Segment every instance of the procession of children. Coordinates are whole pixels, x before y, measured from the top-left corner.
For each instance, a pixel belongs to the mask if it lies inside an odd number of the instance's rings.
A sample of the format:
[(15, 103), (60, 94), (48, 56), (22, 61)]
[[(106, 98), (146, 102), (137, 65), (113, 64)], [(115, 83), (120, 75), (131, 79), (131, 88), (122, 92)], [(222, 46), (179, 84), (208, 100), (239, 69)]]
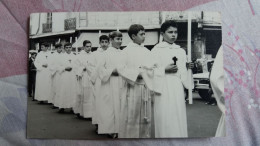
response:
[(83, 43), (83, 50), (76, 54), (72, 52), (72, 43), (67, 43), (63, 46), (59, 43), (55, 45), (56, 52), (52, 53), (46, 49), (48, 44), (42, 43), (41, 49), (36, 58), (32, 61), (36, 68), (35, 89), (32, 94), (33, 99), (42, 102), (47, 102), (53, 104), (53, 108), (58, 108), (60, 113), (67, 112), (70, 110), (80, 118), (89, 118), (96, 127), (97, 134), (107, 134), (113, 138), (160, 138), (183, 137), (188, 137), (186, 107), (184, 89), (189, 89), (188, 75), (187, 70), (192, 68), (192, 63), (187, 63), (187, 59), (185, 50), (174, 43), (178, 36), (177, 24), (172, 20), (167, 20), (161, 26), (160, 32), (163, 38), (162, 42), (155, 45), (151, 51), (144, 47), (145, 36), (145, 28), (139, 24), (134, 24), (129, 27), (128, 34), (132, 41), (122, 50), (120, 49), (122, 44), (123, 36), (120, 31), (111, 31), (108, 36), (102, 34), (99, 38), (100, 47), (94, 52), (91, 51), (92, 43), (86, 39)]

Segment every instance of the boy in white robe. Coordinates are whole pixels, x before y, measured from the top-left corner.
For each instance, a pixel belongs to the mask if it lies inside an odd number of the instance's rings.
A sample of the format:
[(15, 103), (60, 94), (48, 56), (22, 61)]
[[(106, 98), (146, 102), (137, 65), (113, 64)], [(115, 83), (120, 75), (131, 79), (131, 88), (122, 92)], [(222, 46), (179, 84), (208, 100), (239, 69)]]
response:
[(151, 52), (146, 48), (141, 45), (145, 39), (145, 31), (143, 25), (135, 24), (130, 26), (128, 33), (133, 42), (129, 43), (126, 48), (122, 51), (122, 55), (124, 59), (122, 63), (124, 67), (122, 70), (118, 70), (119, 74), (123, 77), (126, 82), (124, 85), (124, 90), (122, 90), (121, 102), (120, 121), (119, 138), (151, 138), (151, 121), (152, 117), (151, 92), (153, 88), (151, 84), (151, 81), (153, 77), (153, 70), (154, 64), (152, 59)]
[(46, 101), (50, 98), (51, 94), (51, 72), (49, 68), (50, 63), (48, 62), (50, 61), (49, 58), (50, 54), (47, 50), (47, 44), (43, 43), (41, 46), (41, 52), (39, 52), (35, 60), (35, 65), (37, 69), (36, 80), (35, 98), (36, 100), (41, 101), (42, 104), (44, 102), (42, 101)]
[[(160, 95), (156, 94), (154, 97), (154, 111), (155, 133), (155, 137), (158, 138), (184, 137), (188, 137), (187, 127), (187, 123), (186, 108), (184, 92), (184, 87), (188, 89), (189, 85), (187, 78), (188, 76), (186, 65), (187, 59), (185, 50), (180, 47), (174, 43), (177, 38), (178, 34), (177, 30), (177, 26), (175, 22), (170, 20), (163, 23), (161, 27), (161, 34), (163, 37), (163, 41), (156, 45), (151, 51), (153, 55), (156, 62), (157, 69), (155, 69), (155, 85), (162, 91)], [(188, 64), (188, 68), (192, 68), (192, 64)]]
[(94, 85), (94, 98), (93, 111), (92, 124), (95, 124), (96, 126), (96, 132), (98, 132), (98, 125), (100, 120), (99, 116), (101, 113), (100, 109), (103, 107), (102, 102), (100, 102), (101, 99), (99, 98), (101, 82), (100, 78), (98, 76), (98, 69), (97, 64), (99, 64), (99, 61), (103, 59), (102, 58), (109, 45), (109, 37), (105, 35), (103, 35), (99, 37), (99, 40), (100, 48), (96, 49), (98, 50), (94, 52), (93, 51), (94, 61), (96, 65), (94, 69), (94, 71), (91, 76), (91, 80)]
[(77, 102), (75, 105), (74, 109), (74, 113), (78, 113), (81, 116), (85, 118), (92, 118), (93, 112), (93, 99), (94, 93), (93, 89), (94, 87), (90, 80), (91, 76), (92, 73), (95, 66), (94, 63), (94, 59), (92, 54), (91, 51), (92, 44), (91, 43), (88, 39), (83, 42), (83, 46), (84, 50), (77, 56), (78, 64), (78, 73), (77, 73), (79, 85), (80, 91), (81, 91), (80, 96), (77, 97)]
[(120, 102), (121, 91), (123, 86), (123, 81), (122, 79), (117, 72), (118, 68), (121, 68), (123, 58), (122, 57), (120, 47), (122, 43), (122, 33), (118, 31), (114, 31), (109, 34), (110, 41), (112, 46), (108, 48), (106, 52), (98, 66), (99, 70), (98, 74), (101, 80), (100, 95), (99, 94), (100, 101), (103, 106), (98, 109), (101, 111), (100, 120), (98, 131), (99, 134), (109, 134), (112, 138), (116, 138), (118, 134), (119, 130), (119, 126)]
[(57, 96), (56, 95), (54, 104), (55, 106), (60, 108), (60, 111), (58, 112), (64, 112), (64, 109), (74, 107), (76, 99), (77, 90), (76, 89), (76, 77), (77, 69), (75, 64), (76, 58), (76, 57), (72, 52), (72, 47), (71, 43), (66, 43), (64, 46), (66, 53), (63, 54), (61, 59), (62, 63), (62, 68), (60, 80), (61, 81), (60, 84), (61, 85)]
[[(60, 83), (60, 74), (62, 69), (61, 68), (62, 63), (61, 62), (61, 58), (63, 53), (62, 52), (62, 46), (59, 42), (58, 44), (55, 44), (55, 47), (57, 51), (53, 53), (50, 57), (50, 61), (51, 65), (50, 66), (52, 81), (52, 93), (51, 97), (48, 101), (48, 102), (53, 104), (58, 91), (59, 91)], [(52, 108), (56, 108), (54, 105)]]
[(224, 96), (224, 78), (223, 59), (223, 47), (221, 46), (218, 52), (212, 68), (210, 79), (210, 81), (217, 103), (218, 106), (222, 113), (215, 136), (218, 137), (224, 136), (226, 135), (225, 120), (225, 112), (226, 112)]

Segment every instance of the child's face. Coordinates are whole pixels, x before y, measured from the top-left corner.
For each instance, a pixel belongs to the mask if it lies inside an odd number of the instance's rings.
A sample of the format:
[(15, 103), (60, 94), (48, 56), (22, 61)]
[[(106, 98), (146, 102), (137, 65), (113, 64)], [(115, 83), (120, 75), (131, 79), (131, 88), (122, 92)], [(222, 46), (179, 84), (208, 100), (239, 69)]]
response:
[(113, 39), (111, 39), (111, 43), (112, 47), (114, 47), (118, 49), (120, 49), (120, 47), (122, 43), (122, 37), (116, 37)]
[(70, 54), (72, 49), (72, 46), (66, 46), (65, 49), (66, 53)]
[(108, 40), (101, 40), (100, 43), (101, 48), (105, 50), (108, 48), (109, 42)]
[(133, 37), (132, 37), (134, 42), (140, 45), (145, 41), (145, 31), (144, 30), (140, 30), (137, 34), (138, 35), (133, 35)]
[(91, 43), (87, 43), (85, 47), (84, 45), (84, 48), (85, 52), (89, 53), (91, 50), (92, 44)]
[(58, 47), (57, 50), (58, 53), (61, 53), (62, 52), (62, 48), (60, 47)]
[(175, 27), (170, 26), (165, 32), (162, 32), (162, 34), (164, 41), (165, 41), (172, 44), (173, 43), (176, 41), (178, 35), (177, 28)]
[(41, 50), (45, 52), (46, 50), (47, 52), (47, 47), (46, 47), (43, 45), (41, 45)]

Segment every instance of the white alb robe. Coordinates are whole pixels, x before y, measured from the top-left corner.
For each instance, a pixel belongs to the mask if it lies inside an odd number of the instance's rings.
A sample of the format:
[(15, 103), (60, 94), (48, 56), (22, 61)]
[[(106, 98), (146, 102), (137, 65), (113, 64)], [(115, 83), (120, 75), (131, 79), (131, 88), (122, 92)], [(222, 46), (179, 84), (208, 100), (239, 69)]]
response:
[(100, 118), (99, 118), (101, 113), (100, 109), (103, 107), (102, 102), (99, 101), (102, 100), (98, 97), (100, 97), (99, 95), (102, 91), (100, 89), (101, 85), (101, 81), (99, 77), (98, 76), (98, 66), (97, 66), (102, 59), (106, 50), (101, 49), (103, 48), (99, 48), (94, 52), (92, 52), (92, 54), (94, 58), (94, 62), (96, 66), (95, 67), (92, 74), (91, 75), (91, 80), (94, 85), (94, 88), (93, 109), (92, 124), (99, 124)]
[(50, 58), (50, 62), (51, 78), (51, 95), (49, 99), (48, 100), (49, 103), (54, 103), (54, 99), (56, 95), (56, 94), (59, 90), (60, 84), (60, 74), (62, 70), (62, 65), (61, 60), (63, 53), (53, 52), (55, 53), (51, 54)]
[[(123, 64), (124, 68), (121, 70), (119, 70), (119, 74), (123, 77), (126, 82), (124, 85), (125, 93), (122, 93), (121, 101), (120, 124), (119, 134), (119, 138), (150, 138), (151, 136), (152, 107), (151, 100), (151, 96), (150, 91), (153, 90), (151, 85), (151, 81), (153, 76), (153, 70), (150, 71), (143, 68), (153, 68), (153, 63), (151, 53), (148, 49), (132, 42), (127, 45), (127, 46), (122, 52), (123, 60)], [(142, 75), (143, 79), (138, 79), (138, 74)]]
[[(185, 50), (179, 46), (175, 44), (170, 44), (166, 42), (161, 42), (152, 49), (152, 53), (156, 62), (157, 69), (155, 71), (155, 83), (158, 88), (162, 91), (161, 95), (156, 94), (154, 97), (154, 111), (155, 133), (155, 137), (158, 138), (184, 137), (188, 137), (187, 126), (186, 106), (185, 102), (184, 87), (189, 88), (187, 80), (188, 75), (186, 65), (187, 59)], [(176, 64), (178, 68), (177, 73), (165, 73), (165, 69), (167, 65), (173, 63), (173, 57), (175, 57), (178, 59)]]
[(101, 80), (100, 95), (99, 94), (100, 101), (103, 106), (99, 109), (101, 111), (100, 118), (99, 116), (100, 120), (98, 131), (99, 134), (119, 133), (119, 129), (120, 103), (121, 98), (120, 100), (121, 93), (123, 86), (123, 81), (121, 76), (112, 74), (113, 70), (116, 69), (121, 68), (122, 62), (122, 55), (120, 54), (121, 50), (113, 47), (109, 47), (105, 52), (101, 62), (100, 62), (98, 66), (99, 70), (98, 74)]
[[(81, 91), (79, 96), (77, 96), (77, 100), (74, 108), (74, 112), (77, 113), (78, 113), (85, 118), (91, 118), (93, 114), (93, 109), (94, 87), (90, 79), (91, 79), (91, 75), (95, 66), (94, 60), (93, 56), (91, 52), (87, 53), (84, 51), (83, 51), (78, 55), (77, 59), (78, 69), (77, 75), (83, 78), (80, 78), (82, 79), (78, 81), (79, 83), (79, 87), (77, 88), (81, 88), (80, 91)], [(86, 71), (84, 71), (84, 68), (86, 68)]]
[(222, 113), (215, 136), (218, 137), (224, 136), (226, 135), (225, 120), (225, 115), (226, 107), (225, 109), (224, 91), (224, 76), (223, 59), (223, 50), (222, 46), (221, 46), (218, 52), (212, 68), (210, 79), (211, 85), (217, 102), (218, 106)]
[[(35, 99), (39, 101), (48, 101), (48, 100), (51, 96), (51, 77), (50, 64), (49, 60), (50, 52), (46, 52), (43, 51), (39, 52), (34, 62), (37, 69), (36, 80), (35, 95)], [(48, 65), (47, 68), (43, 67), (43, 65)]]
[[(77, 68), (75, 64), (76, 58), (76, 57), (73, 53), (67, 54), (69, 53), (64, 53), (62, 56), (61, 60), (62, 62), (62, 68), (60, 80), (60, 88), (58, 94), (55, 98), (54, 105), (60, 108), (71, 108), (75, 106), (76, 97), (77, 93), (76, 84), (76, 78)], [(65, 68), (67, 67), (71, 67), (73, 69), (70, 71), (66, 71)]]

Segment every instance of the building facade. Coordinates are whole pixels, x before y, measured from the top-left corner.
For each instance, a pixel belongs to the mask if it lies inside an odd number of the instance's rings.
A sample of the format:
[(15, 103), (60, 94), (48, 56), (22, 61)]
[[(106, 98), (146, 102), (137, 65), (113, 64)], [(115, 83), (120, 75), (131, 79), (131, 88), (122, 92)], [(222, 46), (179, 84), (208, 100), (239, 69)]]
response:
[[(123, 40), (122, 47), (125, 47), (131, 40), (127, 33), (127, 30), (131, 24), (142, 24), (146, 30), (146, 39), (144, 44), (148, 49), (152, 49), (155, 44), (162, 40), (160, 34), (160, 24), (166, 20), (175, 20), (178, 25), (178, 40), (175, 42), (187, 50), (187, 37), (188, 27), (187, 29), (188, 16), (188, 12), (166, 12), (168, 11), (160, 12), (144, 12), (81, 12), (59, 13), (33, 13), (30, 17), (30, 49), (35, 50), (39, 50), (40, 43), (47, 42), (51, 45), (49, 49), (52, 49), (55, 44), (59, 42), (63, 44), (70, 41), (73, 45), (74, 51), (79, 51), (84, 40), (91, 40), (94, 51), (99, 45), (99, 36), (103, 34), (108, 35), (110, 31), (119, 30), (123, 33)], [(217, 51), (221, 44), (221, 21), (220, 14), (215, 12), (192, 12), (192, 59), (196, 59), (206, 57), (211, 58), (215, 58)]]

